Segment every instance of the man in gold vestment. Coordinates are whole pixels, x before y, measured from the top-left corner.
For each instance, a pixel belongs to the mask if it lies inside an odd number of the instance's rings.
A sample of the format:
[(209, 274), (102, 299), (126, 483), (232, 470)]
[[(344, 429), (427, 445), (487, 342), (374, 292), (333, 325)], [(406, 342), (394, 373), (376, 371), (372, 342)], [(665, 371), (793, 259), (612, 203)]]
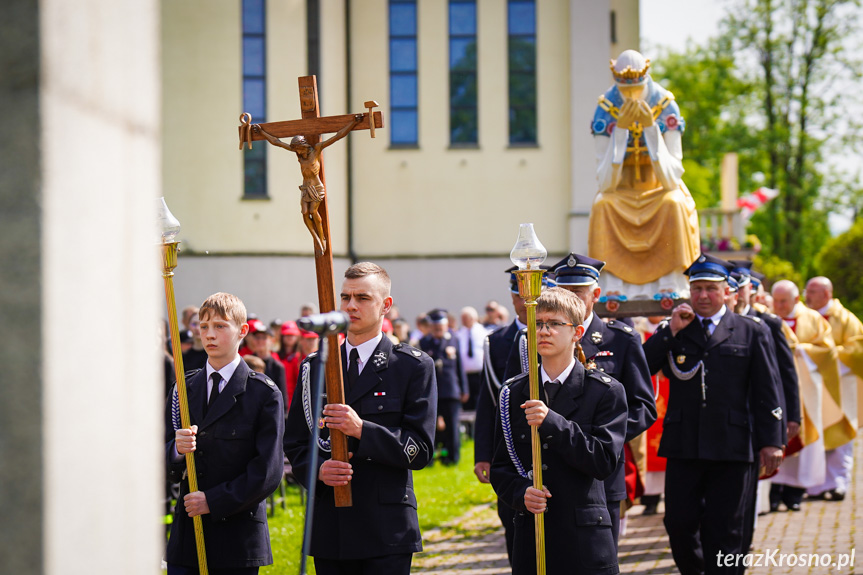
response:
[(794, 356), (798, 377), (802, 414), (798, 445), (792, 439), (786, 452), (786, 458), (772, 482), (770, 497), (771, 510), (776, 510), (781, 500), (791, 511), (799, 511), (805, 489), (822, 484), (825, 480), (825, 449), (832, 449), (838, 446), (831, 443), (825, 432), (842, 420), (842, 412), (834, 400), (831, 390), (839, 387), (839, 373), (836, 347), (832, 336), (830, 324), (817, 312), (805, 306), (799, 299), (799, 289), (791, 281), (782, 280), (773, 285), (774, 312), (785, 322), (785, 333)]
[[(830, 393), (839, 392), (833, 399), (841, 409), (843, 417), (825, 431), (826, 463), (825, 483), (807, 489), (810, 498), (827, 498), (838, 501), (843, 499), (850, 483), (853, 466), (853, 439), (859, 424), (859, 395), (863, 381), (863, 323), (840, 303), (839, 299), (834, 299), (832, 282), (828, 278), (821, 276), (810, 279), (807, 283), (805, 293), (806, 305), (821, 314), (830, 324), (833, 338), (837, 347), (841, 384)], [(832, 450), (828, 445), (837, 445)]]
[(626, 50), (610, 64), (616, 83), (601, 97), (591, 126), (597, 153), (597, 176), (599, 189), (591, 210), (589, 230), (589, 256), (607, 262), (603, 276), (603, 291), (610, 294), (621, 293), (630, 298), (651, 297), (660, 292), (688, 294), (688, 286), (682, 273), (700, 254), (699, 224), (694, 202), (681, 177), (683, 173), (681, 139), (685, 124), (672, 94), (653, 81), (647, 72), (651, 63), (635, 50)]

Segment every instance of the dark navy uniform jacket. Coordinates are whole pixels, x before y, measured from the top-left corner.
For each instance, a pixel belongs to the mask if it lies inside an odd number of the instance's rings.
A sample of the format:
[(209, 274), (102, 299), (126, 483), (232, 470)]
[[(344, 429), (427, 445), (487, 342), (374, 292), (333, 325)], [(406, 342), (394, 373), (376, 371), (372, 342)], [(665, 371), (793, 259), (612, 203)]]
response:
[[(762, 322), (769, 330), (777, 364), (778, 375), (782, 388), (781, 398), (785, 421), (801, 423), (799, 391), (799, 384), (792, 351), (782, 329), (782, 320), (774, 314), (761, 312), (750, 307), (746, 315), (760, 318)], [(787, 439), (783, 444), (787, 444)]]
[(433, 361), (436, 369), (437, 386), (439, 399), (451, 399), (461, 400), (462, 395), (467, 394), (469, 390), (466, 373), (461, 360), (458, 339), (448, 330), (441, 339), (437, 339), (429, 334), (423, 337), (419, 343), (420, 349), (429, 355)]
[[(551, 404), (549, 412), (539, 429), (542, 446), (542, 480), (552, 495), (544, 515), (547, 574), (613, 574), (618, 572), (617, 558), (603, 482), (615, 469), (625, 438), (627, 413), (626, 396), (622, 384), (598, 370), (586, 370), (578, 361)], [(524, 508), (524, 495), (533, 480), (520, 476), (506, 448), (501, 421), (498, 417), (496, 424), (496, 446), (490, 474), (491, 483), (500, 498), (516, 510), (513, 573), (534, 573), (535, 563), (534, 516)], [(529, 379), (526, 373), (508, 381), (510, 400), (508, 406), (514, 451), (526, 471), (532, 468), (531, 430), (520, 405), (529, 399)]]
[[(658, 453), (661, 457), (725, 461), (755, 462), (753, 451), (768, 446), (780, 447), (783, 443), (780, 385), (775, 372), (770, 367), (769, 354), (773, 353), (767, 332), (756, 319), (726, 311), (708, 341), (697, 317), (674, 337), (665, 321), (643, 345), (651, 374), (661, 369), (670, 381), (669, 399), (663, 426), (663, 434)], [(702, 359), (706, 368), (706, 399), (702, 399), (701, 376), (700, 372), (687, 381), (677, 375), (693, 369)]]
[[(422, 544), (417, 515), (417, 500), (413, 489), (412, 470), (422, 469), (432, 460), (436, 417), (437, 395), (433, 361), (425, 354), (406, 344), (393, 345), (389, 338), (383, 337), (354, 384), (346, 393), (346, 403), (352, 407), (363, 421), (362, 440), (348, 437), (348, 449), (351, 453), (353, 507), (335, 508), (333, 488), (317, 481), (311, 556), (341, 560), (361, 559), (422, 551)], [(307, 370), (309, 382), (313, 384), (320, 362), (316, 353), (307, 357), (301, 365), (299, 381), (291, 405), (285, 437), (285, 452), (299, 481), (307, 488), (309, 430), (303, 409), (303, 373)], [(329, 453), (319, 449), (319, 462), (331, 458)], [(344, 344), (341, 348), (343, 366), (347, 365)], [(328, 437), (328, 429), (321, 429), (322, 437)]]
[[(204, 369), (187, 378), (187, 393), (191, 423), (198, 426), (195, 455), (198, 489), (205, 493), (210, 513), (202, 516), (208, 566), (219, 569), (260, 566), (272, 564), (265, 500), (278, 486), (285, 472), (282, 445), (285, 418), (282, 395), (271, 380), (264, 375), (253, 371), (242, 361), (204, 418), (203, 410), (207, 395), (207, 377)], [(169, 399), (166, 416), (166, 436), (169, 480), (182, 483), (167, 549), (167, 562), (178, 565), (198, 566), (193, 521), (184, 510), (183, 498), (190, 490), (185, 476), (185, 457), (178, 462), (174, 461), (174, 432)]]
[[(606, 323), (594, 313), (593, 318), (580, 342), (586, 359), (594, 361), (597, 369), (610, 375), (622, 384), (626, 393), (628, 412), (625, 441), (629, 441), (646, 431), (658, 419), (653, 389), (640, 335), (631, 327), (617, 320), (612, 320)], [(605, 480), (606, 494), (609, 501), (622, 501), (626, 498), (624, 458), (621, 452), (617, 468), (613, 474)]]
[[(619, 321), (613, 320), (606, 323), (594, 313), (591, 323), (580, 341), (586, 359), (595, 362), (597, 370), (609, 374), (623, 385), (627, 397), (628, 413), (625, 440), (629, 441), (644, 432), (656, 420), (657, 416), (654, 394), (647, 363), (639, 334), (629, 326)], [(626, 500), (625, 469), (622, 449), (616, 469), (605, 481), (608, 502)], [(524, 361), (520, 353), (522, 346), (519, 339), (508, 362), (507, 375), (512, 376), (523, 368)], [(527, 336), (520, 334), (520, 339)]]
[(515, 321), (508, 326), (497, 330), (487, 336), (487, 349), (484, 359), (483, 370), (481, 374), (480, 389), (477, 403), (474, 436), (474, 462), (491, 462), (494, 450), (494, 429), (500, 386), (505, 380), (505, 373), (508, 359), (519, 330)]

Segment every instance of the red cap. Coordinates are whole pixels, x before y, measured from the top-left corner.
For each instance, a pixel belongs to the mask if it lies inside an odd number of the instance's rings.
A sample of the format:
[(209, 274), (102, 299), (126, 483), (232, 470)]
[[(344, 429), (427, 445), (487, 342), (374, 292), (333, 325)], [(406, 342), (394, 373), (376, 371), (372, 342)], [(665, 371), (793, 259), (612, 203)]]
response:
[(248, 321), (249, 329), (249, 333), (252, 334), (263, 332), (269, 332), (266, 326), (261, 320), (257, 319), (252, 319)]
[(391, 322), (388, 318), (384, 318), (383, 321), (382, 327), (382, 331), (386, 333), (392, 333), (393, 331), (393, 327)]
[(314, 332), (300, 329), (301, 335), (303, 338), (312, 339), (317, 339), (318, 335)]
[(282, 324), (281, 329), (281, 335), (293, 335), (300, 336), (301, 333), (295, 321), (287, 321)]

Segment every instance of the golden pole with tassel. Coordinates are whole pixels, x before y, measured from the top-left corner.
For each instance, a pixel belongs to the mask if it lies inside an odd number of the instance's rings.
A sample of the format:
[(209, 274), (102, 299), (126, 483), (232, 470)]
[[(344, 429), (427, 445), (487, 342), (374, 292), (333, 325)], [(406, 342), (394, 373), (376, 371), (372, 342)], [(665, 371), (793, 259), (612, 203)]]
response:
[[(520, 297), (525, 301), (527, 316), (527, 329), (530, 399), (535, 400), (540, 399), (537, 352), (536, 314), (537, 299), (541, 293), (543, 270), (539, 268), (548, 253), (538, 240), (531, 224), (521, 224), (518, 240), (511, 253), (511, 261), (521, 269), (514, 272), (517, 278)], [(531, 426), (533, 488), (543, 491), (541, 454), (542, 448), (538, 426)], [(546, 566), (544, 524), (544, 514), (535, 514), (536, 575), (546, 575)]]
[[(180, 420), (183, 428), (188, 430), (191, 426), (188, 404), (187, 391), (180, 342), (173, 283), (174, 270), (177, 265), (177, 257), (180, 242), (172, 241), (179, 231), (179, 223), (170, 212), (164, 202), (164, 198), (160, 198), (160, 211), (159, 218), (162, 230), (162, 263), (170, 333), (180, 411)], [(208, 575), (202, 519), (199, 515), (192, 518), (193, 522), (200, 575)], [(198, 491), (194, 452), (185, 454), (190, 493)], [(176, 505), (183, 505), (180, 500)]]

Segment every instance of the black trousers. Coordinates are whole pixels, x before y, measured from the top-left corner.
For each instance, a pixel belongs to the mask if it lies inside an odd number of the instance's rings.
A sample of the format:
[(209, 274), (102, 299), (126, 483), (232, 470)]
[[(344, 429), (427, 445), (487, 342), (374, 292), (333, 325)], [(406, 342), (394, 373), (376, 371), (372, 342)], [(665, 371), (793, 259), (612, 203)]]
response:
[(512, 565), (512, 560), (514, 536), (514, 525), (515, 511), (507, 504), (498, 497), (498, 514), (505, 531), (505, 538), (508, 557), (510, 565)]
[(621, 506), (621, 501), (609, 501), (607, 504), (611, 520), (611, 526), (615, 549), (615, 553), (618, 551), (619, 541)]
[[(746, 494), (748, 498), (745, 509), (743, 527), (742, 552), (746, 554), (752, 545), (754, 534), (754, 525), (758, 501), (757, 500), (758, 483), (760, 463), (753, 463), (749, 487), (748, 485)], [(739, 571), (742, 574), (745, 569), (742, 566)]]
[(673, 557), (681, 575), (718, 574), (736, 573), (736, 568), (718, 564), (718, 554), (742, 554), (743, 523), (754, 466), (750, 462), (712, 461), (669, 458), (667, 462), (665, 490), (666, 502), (664, 523), (668, 534)]
[(461, 407), (461, 403), (459, 399), (438, 399), (438, 414), (444, 418), (445, 430), (438, 432), (438, 437), (443, 446), (447, 451), (447, 455), (444, 461), (458, 463), (460, 455), (460, 426), (459, 419)]
[[(208, 573), (215, 575), (257, 575), (259, 571), (259, 566), (252, 567), (225, 569), (213, 569), (208, 566)], [(170, 564), (168, 564), (167, 571), (167, 575), (199, 575), (199, 571), (198, 567), (187, 567)]]
[(463, 407), (465, 410), (472, 411), (476, 409), (476, 404), (479, 394), (481, 376), (481, 372), (467, 372), (467, 377), (469, 392), (469, 398)]
[(317, 575), (409, 575), (412, 558), (412, 554), (406, 554), (390, 555), (365, 559), (345, 560), (338, 560), (314, 558), (315, 567)]

